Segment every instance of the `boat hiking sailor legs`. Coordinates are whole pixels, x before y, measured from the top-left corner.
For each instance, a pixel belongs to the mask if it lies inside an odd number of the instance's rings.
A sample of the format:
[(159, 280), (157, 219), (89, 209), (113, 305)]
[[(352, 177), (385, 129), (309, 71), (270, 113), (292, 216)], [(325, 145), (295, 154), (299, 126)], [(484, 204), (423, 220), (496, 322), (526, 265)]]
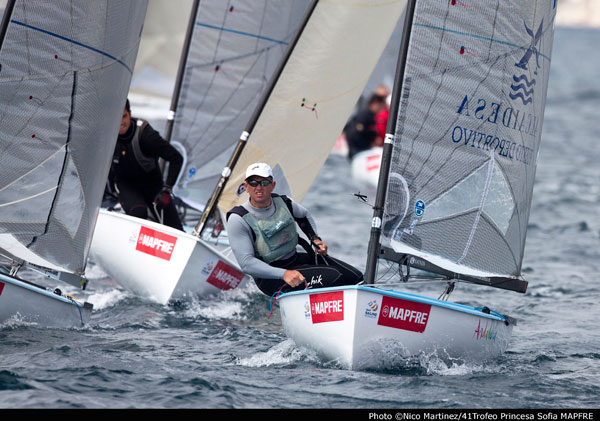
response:
[[(364, 279), (362, 273), (350, 265), (328, 255), (328, 247), (316, 233), (316, 224), (308, 210), (290, 198), (272, 193), (276, 185), (271, 167), (264, 163), (254, 163), (247, 168), (244, 187), (249, 196), (249, 200), (240, 206), (233, 207), (227, 214), (227, 227), (232, 250), (243, 271), (253, 277), (259, 289), (267, 295), (296, 290), (358, 284)], [(299, 236), (296, 225), (300, 227), (317, 252), (313, 251), (308, 242)], [(304, 253), (296, 250), (297, 244), (304, 248)]]
[[(119, 133), (113, 156), (113, 161), (109, 175), (108, 190), (112, 190), (117, 197), (123, 209), (127, 214), (143, 219), (148, 219), (148, 212), (161, 223), (183, 231), (183, 228), (172, 195), (172, 188), (176, 181), (183, 163), (183, 157), (173, 146), (163, 139), (157, 131), (146, 121), (139, 119), (132, 118), (129, 100), (127, 100), (123, 112)], [(165, 181), (158, 163), (160, 157), (170, 164)]]

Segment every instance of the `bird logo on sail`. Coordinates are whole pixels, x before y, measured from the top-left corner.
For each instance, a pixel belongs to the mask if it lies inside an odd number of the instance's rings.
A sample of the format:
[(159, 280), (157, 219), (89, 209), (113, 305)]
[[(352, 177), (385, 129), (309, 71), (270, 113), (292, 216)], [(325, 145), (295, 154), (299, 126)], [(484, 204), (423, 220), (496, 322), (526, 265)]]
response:
[(529, 78), (526, 73), (529, 71), (529, 62), (534, 54), (536, 59), (536, 68), (532, 74), (537, 75), (537, 70), (540, 66), (539, 58), (540, 54), (538, 47), (543, 31), (543, 18), (536, 33), (525, 24), (525, 28), (527, 32), (531, 37), (531, 42), (525, 53), (521, 58), (519, 62), (514, 65), (525, 72), (513, 75), (513, 82), (511, 85), (511, 91), (508, 96), (513, 100), (519, 99), (525, 106), (533, 100), (534, 88), (536, 81), (535, 77)]

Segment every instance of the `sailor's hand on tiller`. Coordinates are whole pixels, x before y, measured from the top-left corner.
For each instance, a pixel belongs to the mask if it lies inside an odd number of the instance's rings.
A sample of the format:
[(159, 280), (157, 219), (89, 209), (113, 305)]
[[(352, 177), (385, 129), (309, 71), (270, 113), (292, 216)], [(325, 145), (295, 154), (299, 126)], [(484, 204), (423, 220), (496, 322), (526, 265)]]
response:
[(284, 274), (283, 279), (286, 283), (292, 287), (295, 287), (300, 285), (304, 283), (305, 279), (303, 275), (298, 271), (294, 270), (286, 270)]
[(328, 246), (323, 241), (319, 239), (315, 239), (314, 241), (313, 239), (313, 243), (316, 248), (316, 252), (321, 255), (326, 256), (327, 256)]

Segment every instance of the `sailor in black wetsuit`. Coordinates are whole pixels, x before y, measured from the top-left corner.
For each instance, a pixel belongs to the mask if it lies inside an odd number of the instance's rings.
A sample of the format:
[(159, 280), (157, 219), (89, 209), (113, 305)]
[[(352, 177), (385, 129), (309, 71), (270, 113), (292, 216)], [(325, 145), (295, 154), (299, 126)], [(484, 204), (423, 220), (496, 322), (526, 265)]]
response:
[[(114, 187), (124, 211), (129, 215), (144, 219), (148, 219), (148, 209), (156, 219), (166, 225), (183, 230), (182, 224), (178, 215), (171, 192), (183, 163), (183, 159), (180, 153), (166, 141), (145, 121), (131, 117), (129, 100), (127, 100), (113, 157), (113, 162), (109, 176), (109, 186)], [(162, 173), (158, 163), (158, 158), (162, 158), (169, 163), (167, 178), (163, 181)]]

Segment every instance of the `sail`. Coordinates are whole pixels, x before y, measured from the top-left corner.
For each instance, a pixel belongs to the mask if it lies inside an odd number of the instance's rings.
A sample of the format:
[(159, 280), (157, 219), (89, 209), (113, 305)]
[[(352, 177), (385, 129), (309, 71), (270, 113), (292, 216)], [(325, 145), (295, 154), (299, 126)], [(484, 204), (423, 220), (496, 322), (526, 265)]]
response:
[(146, 110), (133, 105), (138, 103), (164, 104), (160, 118), (166, 118), (180, 59), (181, 50), (186, 34), (186, 26), (192, 5), (192, 0), (177, 0), (176, 8), (172, 2), (161, 0), (148, 0), (147, 10), (133, 75), (129, 92), (129, 98), (132, 103), (132, 111), (135, 115), (141, 113), (146, 113)]
[(243, 182), (247, 166), (255, 162), (266, 162), (272, 166), (277, 183), (276, 192), (290, 195), (300, 202), (305, 196), (325, 161), (351, 113), (397, 24), (406, 4), (406, 0), (371, 0), (327, 1), (323, 0), (316, 3), (264, 106), (261, 110), (241, 155), (219, 201), (219, 208), (225, 212), (235, 205), (245, 201), (247, 197), (240, 188)]
[(219, 175), (268, 82), (294, 34), (310, 0), (247, 0), (242, 2), (215, 0), (201, 1), (197, 10), (172, 131), (171, 140), (183, 145), (186, 164), (176, 190), (177, 195), (201, 206), (207, 201)]
[(428, 262), (448, 272), (473, 276), (514, 278), (520, 276), (546, 97), (556, 9), (556, 1), (540, 0), (513, 2), (485, 0), (467, 2), (416, 0), (412, 25), (393, 143), (382, 231), (384, 247), (392, 248), (396, 253), (416, 256), (413, 262)]
[(0, 53), (0, 253), (44, 267), (78, 273), (83, 272), (110, 163), (135, 60), (146, 8), (146, 1), (72, 0), (58, 0), (50, 2), (31, 0), (16, 0)]

